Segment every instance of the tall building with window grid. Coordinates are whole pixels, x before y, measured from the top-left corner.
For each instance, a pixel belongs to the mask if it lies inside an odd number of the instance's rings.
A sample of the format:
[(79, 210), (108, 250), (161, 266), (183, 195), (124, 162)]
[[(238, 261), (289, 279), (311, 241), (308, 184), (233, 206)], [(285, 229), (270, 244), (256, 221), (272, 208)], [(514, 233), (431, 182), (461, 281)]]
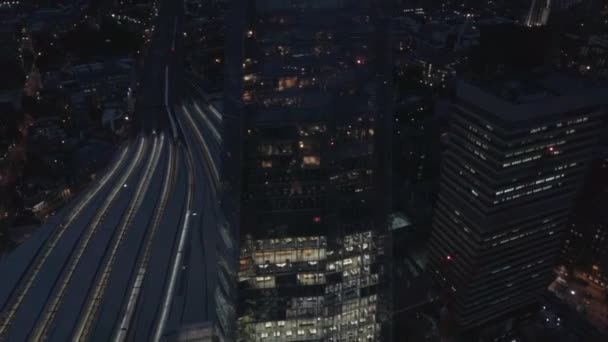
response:
[(577, 81), (555, 76), (546, 76), (524, 80), (476, 84), (461, 82), (458, 87), (456, 100), (452, 107), (452, 118), (449, 141), (442, 165), (440, 191), (434, 215), (434, 224), (430, 244), (430, 263), (437, 278), (443, 286), (448, 307), (456, 323), (463, 329), (478, 327), (494, 320), (509, 318), (511, 314), (532, 304), (549, 283), (554, 262), (561, 245), (565, 222), (587, 169), (603, 125), (608, 101), (608, 90), (587, 87)]
[(531, 27), (547, 25), (549, 21), (551, 12), (567, 10), (573, 6), (585, 1), (583, 0), (531, 0), (530, 6), (525, 14), (524, 21), (525, 26)]
[(226, 338), (246, 341), (376, 341), (382, 339), (387, 315), (386, 248), (387, 212), (390, 207), (388, 187), (390, 180), (390, 76), (389, 44), (387, 40), (384, 0), (345, 1), (341, 0), (250, 0), (233, 2), (227, 20), (225, 106), (224, 125), (225, 149), (222, 202), (226, 219), (221, 229), (224, 245), (221, 249), (219, 283), (217, 294), (219, 325)]
[(539, 26), (543, 26), (547, 24), (551, 13), (552, 5), (551, 0), (532, 0), (530, 7), (525, 16), (524, 21), (525, 26), (532, 27)]

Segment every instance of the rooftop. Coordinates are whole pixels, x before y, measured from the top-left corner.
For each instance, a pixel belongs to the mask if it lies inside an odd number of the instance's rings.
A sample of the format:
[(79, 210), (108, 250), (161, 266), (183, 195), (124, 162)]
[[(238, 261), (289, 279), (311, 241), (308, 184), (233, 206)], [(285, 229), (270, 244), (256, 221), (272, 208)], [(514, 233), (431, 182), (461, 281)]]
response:
[(71, 68), (72, 73), (79, 79), (90, 78), (96, 79), (98, 78), (102, 78), (105, 76), (116, 74), (124, 74), (130, 72), (134, 62), (130, 59), (122, 59), (118, 60), (115, 60), (102, 63), (93, 63), (76, 65)]
[(457, 92), (459, 98), (497, 116), (502, 120), (510, 122), (526, 121), (585, 108), (600, 106), (608, 106), (608, 84), (599, 85), (582, 79), (556, 74), (549, 74), (540, 76), (535, 75), (523, 77), (508, 77), (481, 82), (459, 82)]

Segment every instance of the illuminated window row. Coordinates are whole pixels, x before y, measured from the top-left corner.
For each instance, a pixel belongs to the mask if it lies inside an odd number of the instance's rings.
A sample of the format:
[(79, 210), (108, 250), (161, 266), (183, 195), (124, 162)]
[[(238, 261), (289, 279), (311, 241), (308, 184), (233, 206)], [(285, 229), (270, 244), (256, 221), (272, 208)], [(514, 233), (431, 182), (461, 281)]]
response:
[(317, 247), (319, 246), (323, 247), (327, 244), (325, 236), (300, 236), (298, 237), (292, 237), (269, 239), (256, 240), (250, 242), (253, 250), (259, 250), (263, 251), (299, 248), (308, 247)]
[(541, 155), (536, 155), (529, 157), (517, 160), (516, 160), (506, 163), (503, 164), (503, 168), (507, 168), (508, 167), (526, 163), (531, 161), (540, 159), (543, 156)]
[(545, 191), (550, 189), (553, 188), (553, 185), (547, 185), (547, 186), (535, 188), (535, 189), (527, 191), (528, 192), (515, 194), (514, 195), (501, 198), (500, 201), (495, 201), (492, 203), (496, 204), (504, 202), (506, 202), (519, 198), (538, 193), (542, 191)]
[(554, 170), (558, 171), (563, 170), (577, 166), (577, 163), (569, 163), (571, 164), (566, 164), (555, 168)]
[[(520, 228), (514, 228), (509, 231), (494, 235), (488, 238), (484, 239), (484, 242), (489, 242), (489, 241), (498, 239), (509, 234), (517, 233), (522, 229)], [(542, 222), (542, 224), (545, 224), (551, 222), (553, 219), (549, 217), (547, 218), (545, 218)]]
[(257, 251), (251, 254), (256, 264), (265, 264), (267, 263), (278, 264), (290, 262), (304, 262), (326, 260), (326, 248), (310, 248), (308, 249), (297, 249), (273, 251)]
[(492, 243), (492, 247), (496, 247), (496, 246), (504, 244), (523, 238), (551, 229), (556, 227), (557, 225), (558, 224), (554, 223), (553, 224), (545, 226), (544, 227), (525, 232), (510, 238), (504, 239), (499, 242)]
[(331, 262), (327, 264), (327, 269), (331, 271), (337, 270), (338, 271), (347, 270), (353, 268), (361, 267), (363, 265), (368, 265), (372, 262), (369, 254), (364, 254), (363, 256), (359, 256)]
[(538, 127), (530, 130), (531, 135), (532, 134), (547, 130), (547, 126), (541, 126), (543, 127)]
[(544, 151), (549, 148), (556, 146), (560, 146), (565, 144), (566, 142), (565, 140), (562, 140), (554, 142), (550, 143), (547, 143), (540, 145), (528, 148), (524, 150), (519, 150), (511, 153), (507, 153), (504, 157), (509, 158), (516, 156), (537, 151)]
[(557, 174), (559, 175), (552, 176), (545, 178), (533, 181), (525, 184), (521, 184), (515, 187), (512, 187), (500, 190), (495, 193), (496, 196), (500, 195), (515, 191), (521, 190), (531, 186), (553, 181), (559, 179), (564, 178), (566, 174)]

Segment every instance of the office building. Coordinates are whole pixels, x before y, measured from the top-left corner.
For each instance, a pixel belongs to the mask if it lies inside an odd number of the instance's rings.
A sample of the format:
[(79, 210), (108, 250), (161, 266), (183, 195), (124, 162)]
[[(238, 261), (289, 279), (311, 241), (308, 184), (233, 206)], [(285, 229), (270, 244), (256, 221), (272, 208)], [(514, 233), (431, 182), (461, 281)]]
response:
[[(563, 260), (565, 265), (569, 266), (570, 271), (604, 288), (608, 288), (608, 250), (606, 246), (608, 239), (608, 217), (606, 210), (608, 203), (608, 158), (605, 157), (593, 163), (592, 171), (586, 181), (586, 185), (579, 199), (574, 214), (571, 218), (563, 248)], [(596, 156), (606, 156), (605, 150), (604, 153), (596, 153)]]
[(551, 4), (551, 0), (532, 0), (530, 7), (526, 14), (524, 22), (525, 26), (531, 27), (538, 26), (543, 26), (547, 24), (550, 16), (552, 7)]
[(566, 220), (596, 146), (608, 102), (608, 90), (584, 85), (580, 81), (558, 76), (529, 77), (518, 81), (494, 81), (476, 84), (460, 82), (457, 89), (457, 99), (453, 105), (449, 142), (442, 161), (440, 189), (433, 220), (434, 225), (430, 242), (430, 263), (445, 292), (446, 301), (453, 320), (463, 329), (471, 329), (495, 320), (508, 324), (510, 315), (533, 304), (539, 295), (548, 285), (554, 263), (561, 245)]
[(567, 10), (584, 1), (582, 0), (532, 0), (524, 18), (524, 24), (529, 27), (544, 26), (548, 23), (552, 12), (562, 11)]
[(390, 173), (388, 140), (391, 134), (388, 105), (390, 64), (385, 32), (388, 21), (383, 17), (382, 1), (259, 1), (233, 1), (227, 19), (224, 134), (225, 144), (223, 199), (225, 219), (221, 232), (225, 246), (221, 249), (219, 287), (217, 293), (219, 325), (226, 338), (235, 330), (237, 341), (376, 341), (382, 339), (384, 318), (383, 287), (387, 211), (390, 207), (386, 190)]

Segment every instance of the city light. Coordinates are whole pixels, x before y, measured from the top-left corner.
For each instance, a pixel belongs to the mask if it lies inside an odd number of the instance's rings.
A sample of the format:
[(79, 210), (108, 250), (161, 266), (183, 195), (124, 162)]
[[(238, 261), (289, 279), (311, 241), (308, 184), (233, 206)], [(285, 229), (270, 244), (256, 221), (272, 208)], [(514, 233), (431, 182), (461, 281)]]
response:
[[(0, 144), (0, 183), (11, 190), (0, 211), (3, 225), (28, 224), (0, 234), (0, 256), (35, 233), (33, 223), (44, 229), (10, 258), (0, 258), (2, 273), (0, 340), (109, 340), (123, 342), (142, 332), (140, 338), (155, 342), (192, 335), (203, 340), (318, 341), (444, 340), (525, 342), (539, 336), (595, 341), (590, 324), (608, 333), (606, 238), (608, 230), (605, 217), (608, 159), (599, 153), (608, 115), (608, 90), (603, 83), (608, 74), (608, 0), (444, 1), (378, 1), (362, 5), (354, 1), (227, 1), (183, 0), (163, 1), (107, 1), (96, 7), (88, 1), (42, 1), (0, 0), (5, 24), (0, 45), (8, 57), (1, 98), (7, 113)], [(207, 323), (190, 325), (187, 321), (202, 310), (214, 318)]]

